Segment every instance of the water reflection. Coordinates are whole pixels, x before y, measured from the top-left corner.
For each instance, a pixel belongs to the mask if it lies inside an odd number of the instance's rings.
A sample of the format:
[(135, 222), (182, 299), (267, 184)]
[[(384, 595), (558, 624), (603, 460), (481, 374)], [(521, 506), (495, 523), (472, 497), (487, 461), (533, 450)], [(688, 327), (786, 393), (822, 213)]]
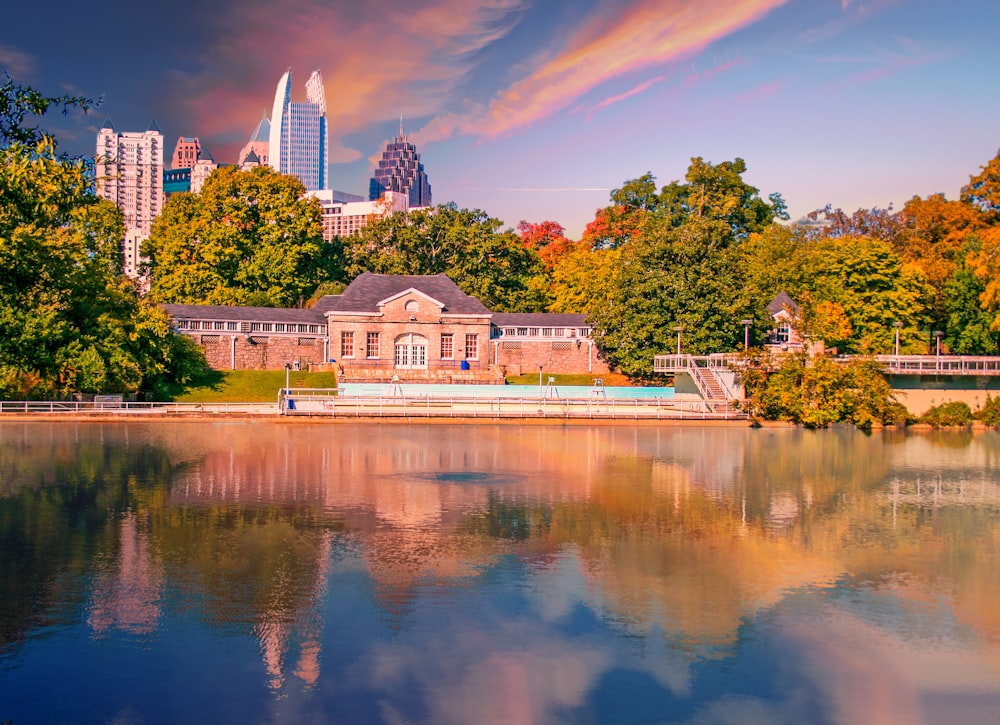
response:
[[(937, 722), (977, 722), (1000, 707), (1000, 560), (1000, 438), (994, 433), (866, 436), (850, 430), (648, 427), (293, 425), (187, 422), (134, 424), (0, 423), (0, 582), (0, 691), (16, 685), (20, 700), (0, 717), (36, 712), (43, 691), (31, 678), (71, 647), (82, 627), (93, 646), (126, 658), (135, 646), (144, 654), (134, 664), (146, 698), (87, 696), (87, 686), (114, 677), (113, 661), (80, 674), (79, 695), (90, 720), (112, 719), (127, 702), (149, 721), (209, 716), (220, 700), (196, 675), (224, 666), (242, 704), (222, 714), (288, 722), (309, 718), (401, 722), (485, 722), (615, 721), (646, 722)], [(158, 716), (157, 701), (177, 687), (203, 695)], [(256, 667), (239, 657), (251, 648)]]

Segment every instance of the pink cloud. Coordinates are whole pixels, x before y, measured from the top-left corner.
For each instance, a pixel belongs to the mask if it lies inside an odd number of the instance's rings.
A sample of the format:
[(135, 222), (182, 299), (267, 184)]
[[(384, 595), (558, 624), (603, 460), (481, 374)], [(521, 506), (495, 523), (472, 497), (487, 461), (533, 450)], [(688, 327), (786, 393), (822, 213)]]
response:
[(774, 81), (761, 85), (743, 93), (738, 96), (738, 100), (745, 103), (750, 103), (764, 100), (773, 96), (784, 86), (784, 80), (779, 79)]
[(721, 0), (711, 4), (686, 0), (634, 0), (617, 13), (607, 4), (604, 12), (593, 16), (573, 33), (563, 49), (537, 66), (532, 72), (495, 95), (483, 114), (470, 117), (461, 132), (488, 138), (495, 138), (527, 126), (573, 105), (583, 96), (607, 81), (641, 70), (655, 67), (690, 56), (714, 41), (752, 23), (788, 0)]
[(218, 159), (230, 160), (252, 131), (263, 109), (270, 109), (279, 75), (291, 66), (293, 73), (293, 101), (304, 97), (303, 83), (313, 69), (321, 69), (327, 91), (331, 146), (340, 161), (362, 157), (343, 139), (370, 127), (374, 122), (398, 117), (400, 111), (409, 117), (435, 116), (453, 100), (457, 88), (477, 61), (476, 54), (510, 32), (524, 8), (526, 0), (413, 0), (404, 6), (390, 0), (371, 0), (366, 3), (333, 5), (319, 0), (249, 0), (235, 7), (226, 22), (231, 31), (199, 59), (204, 71), (177, 75), (169, 94), (188, 107), (195, 126), (191, 131), (203, 137), (219, 139)]
[(591, 114), (617, 103), (639, 94), (647, 90), (654, 85), (665, 80), (668, 76), (664, 75), (660, 75), (646, 81), (625, 92), (609, 97), (591, 107), (589, 110)]

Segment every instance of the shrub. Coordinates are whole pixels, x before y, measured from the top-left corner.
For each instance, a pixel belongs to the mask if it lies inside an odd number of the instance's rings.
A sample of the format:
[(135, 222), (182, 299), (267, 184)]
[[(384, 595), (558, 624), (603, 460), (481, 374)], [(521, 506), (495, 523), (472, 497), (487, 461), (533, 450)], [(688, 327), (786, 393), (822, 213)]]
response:
[(960, 401), (953, 401), (932, 407), (919, 418), (920, 423), (928, 423), (935, 427), (968, 426), (973, 420), (973, 415), (971, 409), (967, 403)]
[(974, 417), (986, 425), (993, 427), (1000, 426), (1000, 397), (994, 399), (988, 395), (985, 404), (978, 410), (974, 413)]

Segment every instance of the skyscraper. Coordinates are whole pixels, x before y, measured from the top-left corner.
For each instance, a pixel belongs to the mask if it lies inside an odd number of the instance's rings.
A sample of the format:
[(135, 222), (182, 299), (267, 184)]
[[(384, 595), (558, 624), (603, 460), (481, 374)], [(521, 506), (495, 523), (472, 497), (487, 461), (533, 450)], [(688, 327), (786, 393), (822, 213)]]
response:
[(125, 274), (134, 278), (139, 276), (141, 257), (141, 243), (150, 236), (152, 221), (161, 213), (164, 202), (163, 177), (163, 136), (154, 120), (145, 132), (116, 132), (109, 119), (98, 132), (95, 159), (97, 195), (116, 204), (123, 212), (126, 230), (123, 246)]
[(415, 146), (404, 133), (401, 121), (399, 135), (388, 143), (370, 182), (369, 200), (375, 201), (387, 191), (399, 192), (407, 195), (409, 208), (432, 206), (431, 187)]
[(306, 103), (295, 103), (291, 102), (291, 70), (280, 78), (277, 88), (271, 118), (269, 141), (268, 164), (278, 172), (298, 176), (308, 191), (328, 189), (329, 138), (327, 125), (325, 95), (321, 74), (318, 70), (313, 72), (306, 83)]

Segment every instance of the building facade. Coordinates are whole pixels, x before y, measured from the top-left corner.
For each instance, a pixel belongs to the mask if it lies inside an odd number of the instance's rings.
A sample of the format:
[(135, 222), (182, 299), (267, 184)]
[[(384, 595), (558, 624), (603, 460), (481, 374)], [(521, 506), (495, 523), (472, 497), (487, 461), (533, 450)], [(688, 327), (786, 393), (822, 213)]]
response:
[(124, 271), (128, 277), (139, 278), (142, 264), (141, 245), (150, 235), (152, 222), (162, 211), (165, 200), (164, 190), (163, 135), (154, 120), (145, 132), (116, 132), (110, 120), (106, 120), (103, 126), (98, 132), (95, 159), (96, 187), (97, 195), (114, 203), (120, 208), (124, 216), (126, 231), (123, 241)]
[(543, 372), (606, 374), (609, 368), (598, 355), (584, 314), (495, 314), (443, 274), (422, 276), (365, 274), (356, 278), (341, 294), (322, 297), (311, 310), (191, 305), (163, 305), (176, 331), (189, 336), (202, 347), (211, 366), (217, 369), (282, 369), (286, 364), (302, 368), (321, 363), (335, 364), (340, 380), (350, 382), (434, 382), (501, 383), (506, 375)]
[(355, 235), (366, 225), (374, 220), (383, 218), (397, 212), (407, 212), (407, 195), (395, 192), (386, 192), (382, 198), (376, 201), (364, 201), (361, 197), (330, 190), (309, 193), (320, 200), (322, 208), (323, 238), (328, 242), (335, 237), (343, 237)]
[(291, 85), (292, 75), (290, 69), (280, 79), (276, 91), (270, 123), (268, 149), (269, 165), (280, 173), (297, 176), (309, 191), (328, 189), (329, 137), (327, 125), (325, 95), (322, 79), (319, 71), (314, 71), (306, 83), (306, 103), (295, 103), (291, 102)]
[(341, 294), (320, 300), (328, 321), (331, 356), (336, 360), (346, 379), (380, 381), (395, 379), (402, 381), (496, 382), (498, 373), (489, 363), (490, 311), (478, 300), (462, 292), (455, 283), (443, 274), (429, 276), (381, 275), (366, 272), (357, 277)]
[(402, 123), (399, 135), (388, 143), (370, 181), (369, 201), (379, 200), (387, 191), (405, 194), (409, 208), (432, 206), (431, 187), (416, 147), (403, 132)]
[(297, 369), (328, 361), (328, 334), (326, 321), (322, 313), (314, 309), (291, 309), (197, 305), (166, 304), (161, 306), (170, 317), (175, 330), (190, 337), (201, 346), (211, 367), (215, 369), (283, 369), (287, 364)]
[(196, 137), (182, 137), (178, 138), (173, 154), (172, 163), (172, 169), (192, 168), (199, 157), (201, 149), (200, 140)]

